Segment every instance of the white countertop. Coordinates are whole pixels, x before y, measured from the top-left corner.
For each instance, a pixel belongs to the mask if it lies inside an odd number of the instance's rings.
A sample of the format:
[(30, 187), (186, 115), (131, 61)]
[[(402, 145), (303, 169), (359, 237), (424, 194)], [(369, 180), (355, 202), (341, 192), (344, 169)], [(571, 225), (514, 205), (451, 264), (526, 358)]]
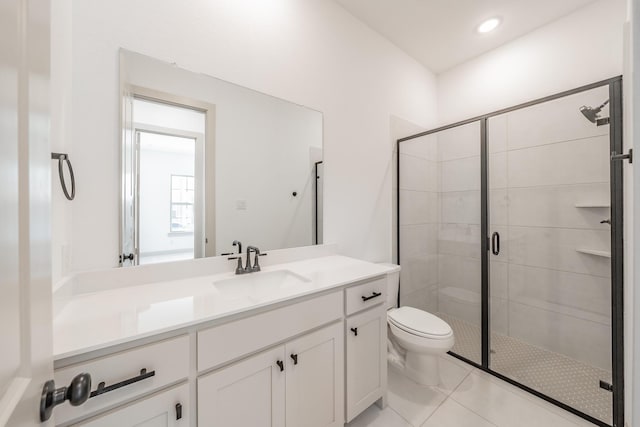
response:
[(152, 336), (158, 334), (177, 330), (201, 323), (218, 320), (222, 322), (225, 317), (245, 313), (289, 300), (343, 286), (350, 283), (386, 274), (399, 267), (371, 263), (338, 255), (334, 255), (263, 267), (263, 272), (251, 273), (256, 277), (266, 271), (287, 270), (310, 280), (298, 286), (285, 288), (271, 294), (257, 304), (246, 298), (230, 298), (222, 296), (212, 282), (235, 277), (234, 271), (217, 274), (131, 286), (68, 295), (58, 301), (59, 307), (54, 316), (53, 329), (54, 359), (59, 360)]

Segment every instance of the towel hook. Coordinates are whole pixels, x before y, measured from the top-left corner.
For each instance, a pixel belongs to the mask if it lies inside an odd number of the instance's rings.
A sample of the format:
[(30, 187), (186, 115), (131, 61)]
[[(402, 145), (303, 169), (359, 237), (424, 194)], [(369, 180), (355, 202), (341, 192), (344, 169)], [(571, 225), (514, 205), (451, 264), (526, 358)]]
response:
[[(62, 188), (65, 196), (69, 200), (73, 200), (75, 197), (75, 181), (73, 169), (71, 163), (69, 159), (68, 154), (64, 153), (52, 153), (51, 158), (58, 161), (58, 170)], [(69, 175), (71, 180), (71, 194), (69, 194), (64, 177), (63, 170), (63, 162), (66, 162), (69, 171)]]

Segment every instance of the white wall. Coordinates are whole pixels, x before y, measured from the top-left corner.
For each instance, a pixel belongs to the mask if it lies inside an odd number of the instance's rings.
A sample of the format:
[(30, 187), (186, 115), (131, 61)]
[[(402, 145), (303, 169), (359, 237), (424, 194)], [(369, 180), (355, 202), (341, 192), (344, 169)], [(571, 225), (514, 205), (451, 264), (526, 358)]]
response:
[(477, 116), (622, 74), (623, 70), (623, 27), (626, 12), (624, 0), (601, 0), (490, 52), (438, 75), (438, 110), (440, 123), (446, 124)]
[[(118, 49), (122, 47), (208, 74), (322, 111), (324, 115), (325, 205), (325, 242), (339, 243), (346, 254), (370, 260), (389, 260), (391, 253), (391, 180), (387, 170), (392, 159), (388, 141), (390, 114), (427, 126), (435, 124), (435, 78), (429, 71), (332, 2), (321, 0), (304, 1), (280, 0), (192, 1), (187, 8), (181, 1), (117, 1), (79, 0), (73, 2), (73, 118), (70, 135), (73, 141), (72, 153), (78, 182), (78, 193), (72, 209), (73, 227), (68, 238), (72, 246), (72, 270), (116, 266), (118, 250), (117, 217), (119, 190), (116, 172), (118, 168)], [(61, 251), (60, 241), (55, 241), (53, 251)]]

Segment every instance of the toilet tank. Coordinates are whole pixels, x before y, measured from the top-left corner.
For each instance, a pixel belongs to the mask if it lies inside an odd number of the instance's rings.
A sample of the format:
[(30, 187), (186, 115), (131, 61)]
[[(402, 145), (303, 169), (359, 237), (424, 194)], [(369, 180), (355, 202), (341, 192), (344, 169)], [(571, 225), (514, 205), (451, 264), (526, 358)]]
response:
[(399, 288), (399, 283), (400, 271), (401, 267), (395, 264), (385, 263), (379, 263), (379, 265), (384, 265), (384, 266), (393, 268), (394, 270), (389, 272), (387, 275), (387, 309), (393, 308), (397, 307), (398, 292)]

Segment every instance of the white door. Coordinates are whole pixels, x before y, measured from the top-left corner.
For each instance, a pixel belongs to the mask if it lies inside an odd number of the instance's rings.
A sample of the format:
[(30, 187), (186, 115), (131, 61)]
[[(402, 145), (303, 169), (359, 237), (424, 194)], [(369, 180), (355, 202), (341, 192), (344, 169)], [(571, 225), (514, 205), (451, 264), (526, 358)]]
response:
[(287, 369), (286, 376), (286, 425), (298, 427), (342, 427), (344, 423), (344, 360), (343, 323), (338, 323), (320, 330), (303, 336), (286, 344)]
[(352, 419), (381, 397), (386, 385), (386, 322), (386, 308), (382, 306), (376, 309), (369, 310), (351, 317), (347, 320), (346, 337), (346, 347), (347, 354), (346, 365), (347, 422)]
[[(217, 371), (198, 379), (198, 425), (209, 427), (285, 427), (285, 378), (284, 347), (281, 346), (249, 358)], [(296, 424), (287, 424), (292, 426)]]
[(0, 237), (0, 338), (2, 345), (0, 352), (0, 426), (40, 426), (39, 406), (43, 383), (53, 377), (52, 353), (51, 304), (51, 262), (50, 237), (51, 157), (49, 138), (49, 88), (50, 2), (46, 0), (3, 0), (0, 4), (0, 119)]
[(189, 401), (189, 387), (187, 383), (144, 399), (122, 408), (118, 408), (106, 414), (79, 424), (84, 427), (111, 427), (115, 426), (122, 427), (186, 427), (190, 426)]

